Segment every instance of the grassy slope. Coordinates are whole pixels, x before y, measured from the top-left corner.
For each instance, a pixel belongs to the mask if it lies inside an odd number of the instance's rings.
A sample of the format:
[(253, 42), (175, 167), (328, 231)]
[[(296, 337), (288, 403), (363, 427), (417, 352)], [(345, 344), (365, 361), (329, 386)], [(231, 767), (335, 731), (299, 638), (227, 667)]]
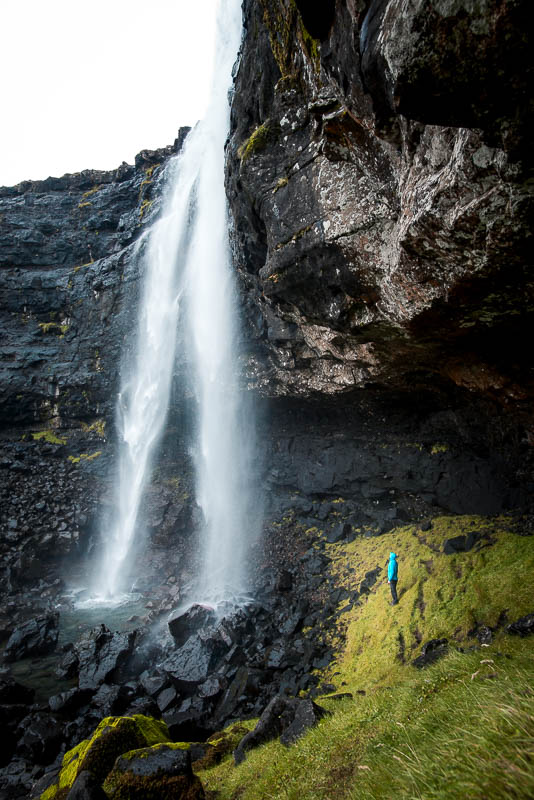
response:
[[(333, 713), (290, 749), (274, 741), (250, 753), (246, 761), (237, 769), (230, 758), (215, 768), (200, 773), (205, 786), (224, 798), (311, 798), (443, 798), (534, 798), (534, 640), (520, 640), (499, 632), (492, 645), (461, 654), (452, 648), (448, 658), (420, 672), (406, 663), (418, 653), (418, 642), (444, 636), (469, 648), (469, 633), (476, 623), (495, 625), (504, 609), (511, 620), (534, 610), (534, 539), (507, 532), (508, 519), (487, 520), (467, 516), (435, 519), (432, 530), (424, 533), (408, 526), (377, 538), (358, 538), (351, 544), (329, 546), (340, 582), (356, 588), (367, 571), (381, 565), (384, 570), (369, 596), (340, 617), (339, 655), (326, 676), (342, 691), (353, 691), (354, 700), (319, 700)], [(444, 539), (476, 528), (488, 532), (493, 543), (465, 554), (446, 556), (440, 551)], [(384, 567), (391, 548), (399, 554), (400, 604), (392, 609)]]

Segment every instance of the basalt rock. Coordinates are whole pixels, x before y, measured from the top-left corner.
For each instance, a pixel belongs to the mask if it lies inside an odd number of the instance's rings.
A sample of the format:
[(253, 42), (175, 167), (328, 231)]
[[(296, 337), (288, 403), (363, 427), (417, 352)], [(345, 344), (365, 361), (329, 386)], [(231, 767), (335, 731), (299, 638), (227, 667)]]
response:
[(534, 613), (531, 613), (506, 626), (506, 631), (511, 634), (523, 637), (530, 634), (534, 633)]
[(91, 689), (96, 690), (102, 684), (111, 681), (118, 668), (124, 664), (133, 651), (137, 632), (124, 633), (112, 632), (103, 624), (86, 633), (75, 646), (76, 653), (78, 658), (78, 684), (80, 689)]
[(178, 647), (182, 646), (190, 636), (201, 628), (213, 623), (215, 619), (215, 613), (212, 607), (200, 604), (193, 604), (187, 611), (178, 613), (171, 616), (168, 621), (168, 626), (171, 634), (175, 642)]
[(421, 654), (411, 662), (413, 666), (419, 668), (425, 667), (435, 662), (446, 654), (448, 649), (448, 640), (443, 638), (441, 639), (433, 639), (424, 644), (421, 650)]
[(254, 730), (245, 735), (234, 752), (234, 758), (236, 765), (241, 763), (245, 758), (246, 751), (278, 737), (282, 743), (287, 745), (297, 740), (310, 727), (316, 724), (327, 712), (311, 700), (278, 696), (272, 699), (263, 712)]
[[(533, 156), (529, 142), (532, 108), (524, 99), (532, 74), (532, 49), (526, 24), (528, 0), (485, 0), (479, 3), (384, 0), (331, 3), (320, 25), (305, 4), (276, 0), (244, 3), (246, 34), (236, 83), (227, 166), (227, 188), (235, 223), (235, 244), (250, 335), (248, 378), (268, 396), (334, 394), (372, 385), (406, 390), (431, 385), (445, 396), (457, 388), (496, 400), (502, 408), (514, 406), (528, 426), (533, 422), (527, 399), (532, 391), (525, 377), (532, 357), (521, 345), (532, 325), (530, 236), (533, 199), (529, 178)], [(308, 26), (321, 34), (315, 40)]]
[(30, 620), (15, 630), (8, 640), (4, 653), (5, 661), (14, 661), (26, 657), (46, 654), (51, 652), (56, 648), (59, 632), (59, 615), (57, 612)]

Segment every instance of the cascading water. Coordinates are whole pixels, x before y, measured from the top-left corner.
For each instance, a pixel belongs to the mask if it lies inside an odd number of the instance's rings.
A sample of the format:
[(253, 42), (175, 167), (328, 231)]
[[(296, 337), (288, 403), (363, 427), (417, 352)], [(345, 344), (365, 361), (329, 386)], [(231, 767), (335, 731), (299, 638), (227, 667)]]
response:
[(224, 146), (229, 127), (228, 93), (232, 83), (232, 68), (241, 39), (241, 0), (220, 0), (213, 88), (207, 116), (188, 136), (181, 154), (173, 161), (163, 213), (150, 232), (144, 260), (146, 274), (133, 369), (123, 385), (119, 400), (119, 420), (122, 437), (116, 504), (117, 516), (110, 534), (105, 537), (103, 558), (99, 571), (97, 593), (107, 598), (118, 598), (124, 590), (128, 576), (133, 544), (139, 533), (139, 509), (155, 451), (163, 429), (169, 404), (177, 330), (181, 329), (186, 357), (192, 363), (191, 390), (197, 401), (197, 419), (192, 447), (197, 473), (197, 502), (204, 516), (204, 559), (198, 590), (204, 599), (217, 601), (245, 591), (244, 560), (247, 540), (252, 538), (258, 519), (257, 501), (253, 503), (250, 487), (253, 432), (236, 379), (236, 296), (230, 261), (227, 208), (224, 187)]

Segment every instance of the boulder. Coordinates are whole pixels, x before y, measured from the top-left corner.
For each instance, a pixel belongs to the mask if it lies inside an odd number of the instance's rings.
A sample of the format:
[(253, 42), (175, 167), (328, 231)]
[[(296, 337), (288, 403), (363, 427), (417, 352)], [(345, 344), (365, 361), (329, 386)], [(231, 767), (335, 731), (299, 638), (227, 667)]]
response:
[(344, 522), (335, 526), (327, 532), (326, 538), (327, 542), (332, 543), (336, 543), (343, 540), (348, 538), (352, 532), (352, 527), (348, 522)]
[(435, 662), (446, 654), (448, 649), (448, 640), (444, 638), (439, 639), (433, 639), (424, 644), (421, 650), (421, 654), (411, 662), (413, 666), (419, 668), (425, 667)]
[(461, 552), (467, 552), (473, 548), (474, 546), (481, 538), (480, 532), (473, 531), (465, 535), (461, 535), (444, 540), (443, 549), (444, 554), (453, 554)]
[(530, 634), (534, 633), (534, 613), (531, 613), (506, 626), (506, 631), (511, 634), (523, 637)]
[(241, 740), (234, 753), (234, 759), (237, 766), (245, 759), (245, 752), (279, 736), (282, 743), (288, 745), (297, 740), (308, 728), (313, 726), (328, 712), (309, 699), (278, 697), (273, 698), (263, 712), (254, 730), (246, 734)]
[(51, 763), (59, 752), (63, 737), (63, 728), (56, 719), (48, 714), (39, 712), (26, 717), (21, 722), (18, 729), (21, 736), (17, 746), (18, 752), (28, 760), (38, 764), (46, 765)]
[(214, 632), (207, 632), (203, 636), (199, 633), (190, 636), (182, 647), (170, 654), (160, 666), (173, 680), (183, 684), (197, 684), (205, 682), (208, 676), (218, 661), (228, 649), (228, 645)]
[[(164, 723), (141, 715), (130, 717), (108, 717), (102, 720), (89, 738), (83, 741), (64, 755), (60, 772), (52, 785), (57, 793), (60, 787), (64, 790), (70, 790), (81, 773), (90, 772), (97, 787), (101, 785), (113, 767), (115, 760), (126, 752), (168, 741), (170, 737), (169, 732)], [(81, 785), (90, 784), (89, 779), (82, 779)], [(57, 796), (50, 787), (51, 797)]]
[(107, 796), (103, 790), (100, 783), (91, 772), (85, 770), (79, 773), (70, 790), (67, 796), (67, 800), (107, 800)]
[(105, 793), (111, 800), (127, 797), (131, 800), (144, 800), (149, 797), (156, 797), (160, 800), (174, 800), (181, 797), (186, 797), (190, 800), (202, 800), (205, 796), (200, 779), (193, 774), (191, 767), (191, 754), (182, 744), (172, 744), (168, 743), (140, 749), (118, 757), (104, 784)]
[(72, 689), (62, 692), (49, 698), (48, 703), (49, 707), (52, 712), (67, 716), (77, 712), (77, 710), (90, 701), (92, 694), (92, 690), (81, 690), (77, 688)]
[(44, 655), (50, 653), (56, 648), (59, 630), (59, 613), (55, 612), (32, 619), (15, 629), (8, 640), (4, 653), (5, 661), (13, 661), (30, 656)]
[(214, 609), (210, 606), (203, 604), (194, 604), (184, 612), (173, 612), (169, 618), (168, 623), (169, 630), (177, 646), (180, 647), (186, 642), (189, 637), (200, 629), (213, 624), (217, 618)]
[(80, 689), (97, 689), (103, 682), (111, 682), (115, 672), (128, 658), (132, 653), (136, 637), (136, 631), (125, 633), (112, 632), (102, 623), (85, 634), (75, 646), (79, 664), (78, 680)]

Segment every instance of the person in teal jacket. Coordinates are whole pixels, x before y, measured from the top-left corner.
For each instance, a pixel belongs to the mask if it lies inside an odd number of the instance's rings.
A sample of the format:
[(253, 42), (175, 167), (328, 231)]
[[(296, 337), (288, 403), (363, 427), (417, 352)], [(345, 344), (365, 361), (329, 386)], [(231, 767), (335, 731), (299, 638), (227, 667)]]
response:
[(398, 572), (397, 555), (391, 551), (388, 566), (388, 580), (391, 589), (392, 601), (391, 605), (395, 605), (398, 603), (397, 588)]

